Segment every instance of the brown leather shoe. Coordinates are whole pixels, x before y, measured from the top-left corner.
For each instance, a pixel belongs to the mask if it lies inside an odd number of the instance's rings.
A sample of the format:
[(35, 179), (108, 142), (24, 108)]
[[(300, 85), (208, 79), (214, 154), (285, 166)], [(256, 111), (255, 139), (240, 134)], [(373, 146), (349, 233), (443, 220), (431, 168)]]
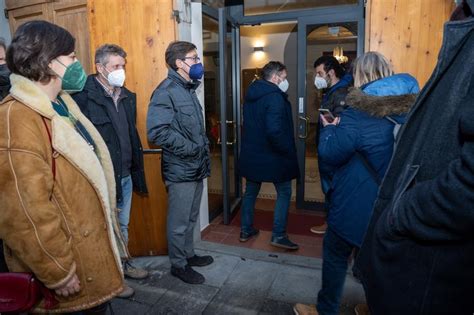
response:
[(311, 305), (299, 303), (298, 303), (294, 305), (293, 310), (295, 314), (296, 315), (317, 315), (319, 314), (317, 310), (315, 304)]
[(325, 222), (324, 224), (317, 226), (315, 226), (311, 227), (310, 231), (315, 234), (321, 235), (326, 233), (327, 227), (327, 223)]
[(370, 312), (367, 304), (357, 304), (354, 309), (356, 315), (370, 315)]
[(122, 292), (117, 295), (118, 298), (127, 299), (133, 296), (135, 292), (133, 288), (132, 288), (126, 284), (124, 284), (124, 288)]

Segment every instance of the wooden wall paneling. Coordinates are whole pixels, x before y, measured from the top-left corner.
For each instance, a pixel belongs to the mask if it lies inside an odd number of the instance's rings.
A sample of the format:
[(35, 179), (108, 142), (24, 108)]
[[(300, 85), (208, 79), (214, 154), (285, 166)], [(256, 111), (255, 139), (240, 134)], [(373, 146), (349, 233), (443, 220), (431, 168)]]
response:
[(87, 16), (87, 0), (61, 0), (63, 1), (51, 3), (52, 22), (68, 30), (76, 39), (75, 46), (76, 55), (87, 73), (89, 74), (94, 70), (91, 67), (91, 58), (89, 41), (89, 36)]
[(392, 61), (396, 72), (407, 72), (413, 75), (418, 79), (420, 86), (424, 85), (430, 76), (436, 64), (438, 53), (442, 43), (443, 24), (448, 20), (455, 3), (451, 0), (387, 0), (379, 1), (369, 0), (366, 10), (367, 21), (366, 26), (366, 51), (379, 51)]
[(55, 0), (5, 0), (5, 7), (9, 10), (20, 8), (37, 4), (40, 4), (50, 2)]
[(50, 11), (48, 9), (48, 3), (43, 3), (41, 4), (36, 4), (29, 6), (24, 6), (20, 8), (10, 9), (10, 7), (6, 6), (8, 11), (10, 30), (13, 35), (17, 28), (22, 24), (29, 21), (36, 20), (46, 20), (51, 21), (50, 15)]
[[(156, 87), (167, 75), (167, 69), (164, 57), (164, 53), (169, 43), (175, 40), (175, 22), (172, 17), (172, 1), (166, 0), (146, 0), (138, 1), (116, 0), (88, 0), (88, 10), (91, 56), (97, 47), (105, 43), (114, 43), (123, 47), (127, 53), (126, 80), (126, 87), (137, 94), (137, 125), (144, 148), (149, 148), (146, 133), (146, 117), (150, 96)], [(166, 222), (167, 196), (165, 187), (162, 180), (160, 167), (161, 161), (161, 156), (156, 154), (145, 155), (145, 170), (149, 192), (149, 196), (145, 197), (134, 194), (133, 198), (129, 237), (129, 249), (133, 255), (148, 255), (163, 254), (167, 252), (166, 235)]]

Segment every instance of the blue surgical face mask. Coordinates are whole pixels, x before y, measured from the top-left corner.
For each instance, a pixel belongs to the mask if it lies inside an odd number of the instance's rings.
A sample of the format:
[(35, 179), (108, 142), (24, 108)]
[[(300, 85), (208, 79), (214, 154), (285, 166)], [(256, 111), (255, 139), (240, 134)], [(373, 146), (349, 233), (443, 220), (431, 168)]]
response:
[(187, 63), (183, 61), (184, 63), (190, 67), (189, 74), (190, 79), (195, 80), (200, 80), (202, 77), (204, 73), (204, 68), (202, 64), (203, 63), (199, 63), (191, 65), (191, 66), (187, 64)]

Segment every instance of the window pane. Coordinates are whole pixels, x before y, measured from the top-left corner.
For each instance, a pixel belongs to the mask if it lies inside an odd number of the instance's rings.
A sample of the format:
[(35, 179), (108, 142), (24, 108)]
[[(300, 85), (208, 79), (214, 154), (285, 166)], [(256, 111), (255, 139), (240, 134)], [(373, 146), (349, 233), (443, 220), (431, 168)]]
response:
[(357, 4), (358, 0), (290, 0), (244, 0), (244, 15), (256, 15), (274, 13), (285, 12), (289, 11), (310, 9), (322, 7), (342, 5), (350, 5)]

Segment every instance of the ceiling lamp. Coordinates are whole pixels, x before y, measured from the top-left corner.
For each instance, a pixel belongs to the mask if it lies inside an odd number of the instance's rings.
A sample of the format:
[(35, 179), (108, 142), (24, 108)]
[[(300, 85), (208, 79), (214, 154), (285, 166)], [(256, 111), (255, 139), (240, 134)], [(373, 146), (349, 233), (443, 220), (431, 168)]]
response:
[(343, 48), (340, 46), (336, 46), (333, 51), (333, 55), (338, 61), (341, 64), (348, 62), (348, 57), (343, 55)]

